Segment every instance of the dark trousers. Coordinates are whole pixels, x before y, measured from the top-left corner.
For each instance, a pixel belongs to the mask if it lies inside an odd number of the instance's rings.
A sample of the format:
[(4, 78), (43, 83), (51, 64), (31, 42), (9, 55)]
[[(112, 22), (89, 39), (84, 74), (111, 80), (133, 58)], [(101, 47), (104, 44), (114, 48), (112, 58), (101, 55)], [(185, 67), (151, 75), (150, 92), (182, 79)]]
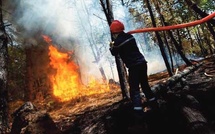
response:
[(142, 91), (145, 95), (147, 99), (150, 99), (154, 97), (154, 95), (152, 91), (148, 82), (147, 67), (147, 63), (145, 62), (138, 65), (132, 67), (128, 69), (129, 75), (129, 80), (130, 92), (130, 96), (134, 107), (142, 107), (142, 104), (140, 94), (140, 85), (142, 89)]

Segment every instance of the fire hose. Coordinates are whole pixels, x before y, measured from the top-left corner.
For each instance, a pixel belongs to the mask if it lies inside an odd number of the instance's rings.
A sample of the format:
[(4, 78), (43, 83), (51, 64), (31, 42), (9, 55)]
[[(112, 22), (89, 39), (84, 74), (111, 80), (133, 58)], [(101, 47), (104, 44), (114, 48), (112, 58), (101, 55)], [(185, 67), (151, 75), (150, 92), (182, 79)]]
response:
[(206, 22), (215, 17), (215, 12), (212, 13), (205, 17), (199, 20), (194, 21), (186, 23), (179, 24), (175, 25), (167, 26), (158, 27), (144, 28), (140, 29), (132, 30), (128, 32), (126, 32), (130, 34), (139, 33), (149, 32), (156, 31), (164, 31), (176, 29), (179, 29), (187, 27), (195, 26)]
[[(179, 24), (175, 25), (167, 26), (157, 27), (145, 28), (133, 30), (126, 32), (130, 34), (139, 33), (149, 32), (156, 31), (165, 31), (169, 30), (178, 29), (189, 27), (198, 25), (206, 22), (215, 17), (215, 12), (212, 13), (205, 17), (199, 20), (194, 21), (186, 23)], [(113, 45), (113, 42), (111, 42), (110, 45)]]
[[(132, 30), (127, 33), (131, 33), (129, 34), (139, 33), (149, 32), (156, 31), (164, 31), (176, 29), (179, 29), (187, 27), (195, 26), (206, 22), (215, 17), (215, 12), (212, 13), (205, 17), (199, 20), (194, 21), (186, 23), (179, 24), (170, 26), (157, 27), (147, 28)], [(215, 75), (208, 74), (205, 72), (204, 74), (207, 76), (211, 77), (215, 76)]]

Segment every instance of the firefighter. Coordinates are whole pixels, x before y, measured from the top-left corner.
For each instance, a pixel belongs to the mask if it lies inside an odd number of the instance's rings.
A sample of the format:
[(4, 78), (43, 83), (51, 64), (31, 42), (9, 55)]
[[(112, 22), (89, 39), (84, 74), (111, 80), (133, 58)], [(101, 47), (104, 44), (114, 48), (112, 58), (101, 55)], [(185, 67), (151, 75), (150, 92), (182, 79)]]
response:
[(142, 90), (142, 91), (147, 99), (147, 104), (153, 108), (157, 107), (157, 101), (155, 96), (150, 87), (149, 82), (148, 84), (147, 66), (147, 62), (145, 58), (141, 52), (140, 52), (135, 39), (132, 35), (124, 32), (124, 24), (118, 20), (113, 20), (110, 26), (110, 30), (113, 36), (113, 42), (110, 43), (110, 51), (113, 56), (119, 55), (124, 63), (128, 69), (128, 77), (130, 97), (132, 102), (134, 112), (142, 114), (143, 112), (144, 114), (144, 106), (141, 98), (140, 91), (140, 85)]

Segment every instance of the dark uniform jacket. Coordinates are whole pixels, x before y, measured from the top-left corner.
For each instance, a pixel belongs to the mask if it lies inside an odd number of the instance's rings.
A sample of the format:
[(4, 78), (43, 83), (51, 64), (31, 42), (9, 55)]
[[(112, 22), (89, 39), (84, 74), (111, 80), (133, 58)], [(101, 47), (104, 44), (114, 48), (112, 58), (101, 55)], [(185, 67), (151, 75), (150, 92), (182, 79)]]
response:
[(110, 49), (112, 55), (115, 56), (116, 56), (118, 53), (122, 60), (125, 64), (127, 68), (131, 68), (131, 67), (142, 63), (146, 61), (144, 57), (140, 52), (137, 45), (135, 38), (134, 39), (133, 35), (123, 32), (121, 33), (120, 33), (114, 41), (113, 47), (111, 48)]

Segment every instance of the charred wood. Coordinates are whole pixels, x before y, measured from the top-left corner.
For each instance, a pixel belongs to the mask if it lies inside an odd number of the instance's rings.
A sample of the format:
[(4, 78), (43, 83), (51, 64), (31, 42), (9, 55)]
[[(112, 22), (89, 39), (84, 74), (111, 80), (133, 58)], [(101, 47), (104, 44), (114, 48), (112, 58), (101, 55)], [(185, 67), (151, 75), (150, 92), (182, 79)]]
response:
[[(189, 91), (190, 93), (193, 88), (192, 92), (197, 87), (201, 89), (212, 80), (210, 79), (204, 78), (201, 74), (199, 78), (193, 78), (190, 81), (188, 76), (192, 76), (201, 69), (197, 69), (201, 66), (208, 66), (203, 62), (199, 61), (199, 62), (194, 65), (195, 66), (190, 66), (186, 68), (181, 72), (177, 73), (173, 76), (166, 80), (154, 85), (151, 90), (160, 98), (165, 100), (165, 104), (164, 102), (165, 107), (170, 104), (171, 106), (176, 112), (181, 118), (180, 120), (184, 123), (181, 123), (186, 129), (189, 134), (213, 134), (215, 133), (211, 125), (207, 120), (206, 116), (203, 113), (204, 109), (200, 106), (200, 104), (194, 96), (189, 95)], [(205, 69), (200, 72), (204, 74)], [(196, 89), (195, 92), (197, 92)], [(194, 80), (197, 79), (199, 80)]]
[(194, 97), (190, 95), (186, 95), (185, 100), (185, 105), (181, 107), (181, 112), (183, 116), (185, 119), (187, 126), (188, 132), (191, 134), (215, 134), (214, 130), (211, 128), (207, 120), (204, 116), (201, 111), (201, 108), (199, 103)]
[(179, 82), (183, 82), (185, 80), (182, 78), (189, 74), (193, 72), (195, 70), (203, 64), (201, 63), (198, 64), (192, 66), (190, 66), (186, 68), (181, 72), (178, 73), (167, 79), (167, 80), (154, 85), (155, 86), (151, 86), (153, 87), (151, 88), (154, 93), (159, 96), (159, 94), (166, 93), (174, 86)]
[(172, 109), (171, 111), (175, 113), (174, 114), (173, 118), (177, 118), (178, 125), (180, 125), (179, 127), (185, 131), (182, 133), (191, 134), (215, 134), (215, 133), (212, 126), (208, 121), (203, 112), (203, 108), (200, 104), (198, 100), (193, 96), (188, 94), (183, 94), (169, 93), (166, 99), (168, 107)]
[(14, 118), (11, 130), (11, 134), (36, 134), (40, 133), (47, 134), (61, 134), (60, 130), (55, 126), (55, 124), (49, 115), (46, 111), (42, 111), (38, 110), (37, 109), (31, 102), (27, 102), (24, 104), (13, 113), (13, 116)]

